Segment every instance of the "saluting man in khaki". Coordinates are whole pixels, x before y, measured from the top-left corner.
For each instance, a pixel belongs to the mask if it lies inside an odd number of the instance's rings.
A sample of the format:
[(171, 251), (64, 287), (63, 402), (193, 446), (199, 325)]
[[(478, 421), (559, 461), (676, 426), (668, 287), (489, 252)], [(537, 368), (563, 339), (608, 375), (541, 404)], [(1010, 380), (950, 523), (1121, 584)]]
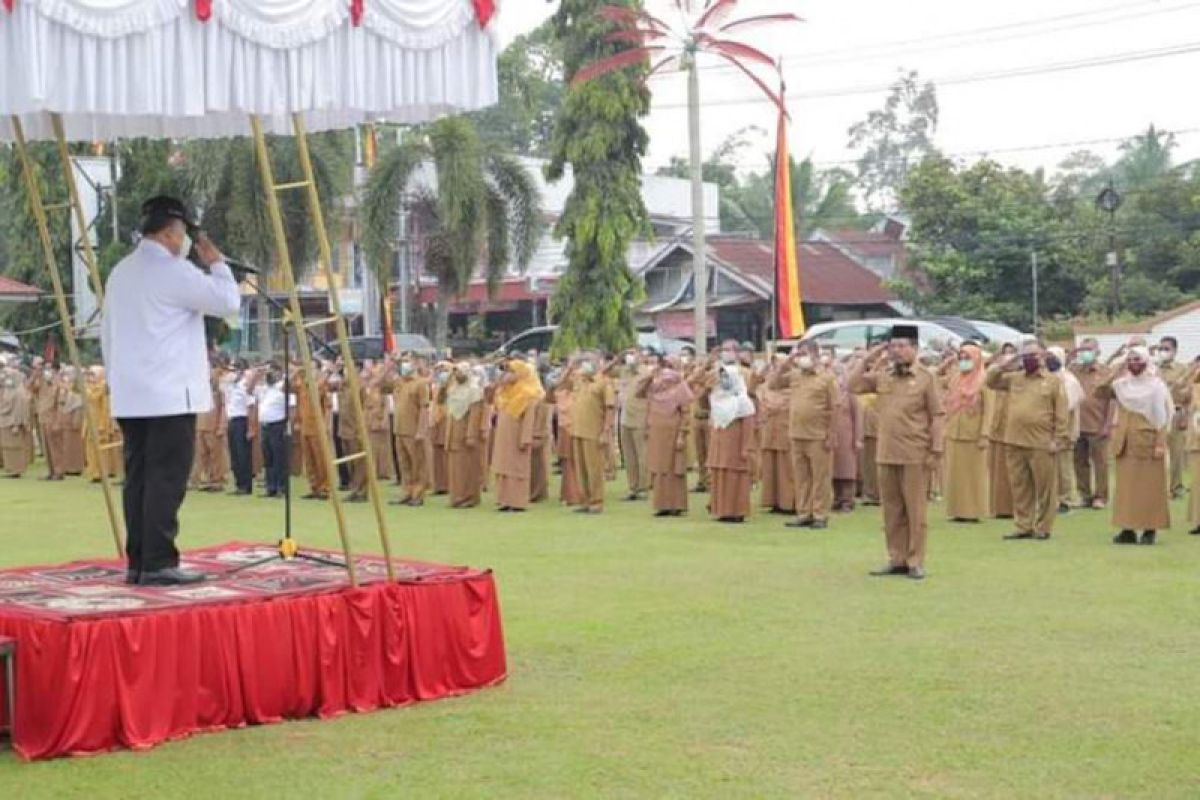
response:
[(601, 513), (603, 509), (605, 484), (603, 444), (611, 439), (615, 414), (616, 395), (611, 383), (603, 374), (598, 353), (588, 353), (583, 355), (577, 366), (569, 371), (562, 383), (572, 392), (571, 421), (572, 445), (574, 464), (583, 496), (583, 503), (576, 511), (580, 513)]
[(820, 369), (814, 346), (806, 345), (797, 349), (779, 373), (771, 379), (770, 388), (776, 390), (789, 390), (790, 396), (789, 429), (796, 514), (796, 520), (787, 523), (787, 527), (825, 529), (832, 500), (832, 467), (834, 438), (833, 415), (840, 401), (840, 394), (835, 376), (826, 369)]
[(1157, 350), (1158, 374), (1172, 394), (1176, 404), (1176, 412), (1167, 431), (1167, 438), (1170, 467), (1170, 495), (1172, 499), (1178, 499), (1184, 495), (1184, 472), (1187, 462), (1186, 442), (1190, 399), (1190, 387), (1187, 380), (1188, 368), (1177, 362), (1178, 342), (1174, 336), (1166, 336), (1161, 339)]
[(1046, 540), (1050, 538), (1058, 507), (1056, 453), (1070, 445), (1070, 420), (1068, 400), (1062, 381), (1043, 368), (1043, 348), (1034, 340), (1022, 345), (1020, 358), (1011, 357), (996, 364), (988, 371), (987, 386), (995, 391), (1008, 393), (1008, 415), (1004, 432), (1007, 465), (1012, 492), (1016, 530), (1003, 538), (1010, 540), (1025, 539)]
[[(918, 330), (916, 326), (898, 325), (893, 328), (890, 341), (874, 348), (868, 358), (856, 364), (848, 379), (848, 389), (857, 394), (875, 394), (878, 425), (877, 466), (889, 562), (871, 574), (875, 576), (905, 575), (914, 580), (924, 579), (927, 536), (927, 512), (929, 475), (933, 465), (943, 458), (944, 412), (936, 374), (916, 364)], [(876, 366), (886, 352), (890, 356), (891, 368), (885, 370)]]

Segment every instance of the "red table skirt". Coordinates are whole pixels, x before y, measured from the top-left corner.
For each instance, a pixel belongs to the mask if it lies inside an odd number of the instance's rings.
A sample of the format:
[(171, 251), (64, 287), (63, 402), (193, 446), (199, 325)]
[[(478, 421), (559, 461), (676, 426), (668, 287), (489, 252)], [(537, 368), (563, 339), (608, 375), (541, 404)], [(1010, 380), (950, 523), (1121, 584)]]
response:
[(491, 573), (475, 573), (459, 580), (427, 583), (379, 583), (329, 593), (278, 597), (257, 602), (193, 606), (139, 615), (67, 620), (14, 616), (0, 617), (0, 633), (18, 639), (15, 751), (25, 760), (94, 753), (120, 747), (141, 749), (198, 732), (312, 716), (329, 717), (349, 711), (361, 712), (460, 694), (504, 680), (506, 660), (496, 588)]

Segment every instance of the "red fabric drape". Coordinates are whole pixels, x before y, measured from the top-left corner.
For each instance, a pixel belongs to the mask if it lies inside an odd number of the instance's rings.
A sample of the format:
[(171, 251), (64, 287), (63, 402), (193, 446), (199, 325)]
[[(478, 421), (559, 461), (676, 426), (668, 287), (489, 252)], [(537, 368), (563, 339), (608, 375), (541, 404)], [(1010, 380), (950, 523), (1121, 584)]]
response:
[(15, 749), (24, 760), (92, 753), (122, 747), (141, 749), (197, 732), (311, 716), (328, 717), (350, 711), (361, 712), (464, 693), (502, 681), (507, 671), (496, 586), (490, 573), (437, 582), (377, 584), (331, 593), (285, 597), (222, 605), (199, 605), (142, 615), (59, 620), (25, 616), (0, 617), (0, 633), (18, 638), (18, 692)]
[(356, 27), (361, 25), (364, 11), (364, 0), (351, 0), (350, 5), (350, 9), (352, 25)]
[(487, 27), (495, 13), (496, 7), (495, 0), (472, 0), (475, 10), (478, 23), (481, 29)]
[(6, 10), (10, 12), (12, 11), (14, 4), (14, 0), (3, 0), (3, 3)]
[(196, 18), (202, 22), (206, 22), (210, 19), (212, 10), (212, 0), (196, 0)]

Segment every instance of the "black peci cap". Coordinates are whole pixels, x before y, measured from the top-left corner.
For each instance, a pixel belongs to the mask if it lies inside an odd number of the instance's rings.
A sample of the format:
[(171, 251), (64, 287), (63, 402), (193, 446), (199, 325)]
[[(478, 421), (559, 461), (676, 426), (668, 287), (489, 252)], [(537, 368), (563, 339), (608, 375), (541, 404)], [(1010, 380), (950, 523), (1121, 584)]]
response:
[(892, 327), (891, 334), (891, 339), (908, 339), (914, 342), (919, 341), (919, 328), (915, 325), (896, 325)]
[(197, 229), (199, 226), (183, 202), (175, 198), (164, 195), (159, 195), (146, 200), (141, 207), (141, 212), (144, 219), (154, 216), (164, 216), (181, 220), (191, 230)]

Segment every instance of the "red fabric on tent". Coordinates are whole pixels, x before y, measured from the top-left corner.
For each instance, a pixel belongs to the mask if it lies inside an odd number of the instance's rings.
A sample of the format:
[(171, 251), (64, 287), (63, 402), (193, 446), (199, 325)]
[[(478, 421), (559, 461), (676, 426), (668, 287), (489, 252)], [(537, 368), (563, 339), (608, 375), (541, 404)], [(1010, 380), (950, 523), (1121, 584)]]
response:
[(481, 29), (486, 28), (494, 15), (496, 9), (495, 0), (473, 0), (476, 16)]
[[(17, 701), (14, 748), (24, 760), (93, 753), (119, 748), (142, 749), (198, 732), (312, 716), (329, 717), (457, 695), (500, 682), (506, 677), (506, 658), (495, 582), (490, 572), (453, 568), (431, 573), (429, 565), (419, 565), (423, 577), (391, 583), (361, 573), (363, 585), (225, 601), (210, 600), (127, 613), (104, 611), (69, 617), (35, 613), (0, 598), (0, 633), (17, 639)], [(239, 578), (247, 587), (303, 573), (328, 573), (330, 569), (294, 563), (269, 565), (257, 578)], [(77, 584), (71, 588), (90, 599), (127, 597), (115, 586), (106, 594)], [(16, 584), (39, 573), (12, 571), (0, 573), (0, 586)], [(220, 579), (200, 585), (215, 589), (238, 584)]]
[(350, 9), (352, 24), (357, 27), (361, 25), (364, 11), (364, 0), (351, 0)]
[(202, 22), (206, 22), (211, 18), (212, 8), (212, 0), (196, 0), (196, 18)]

